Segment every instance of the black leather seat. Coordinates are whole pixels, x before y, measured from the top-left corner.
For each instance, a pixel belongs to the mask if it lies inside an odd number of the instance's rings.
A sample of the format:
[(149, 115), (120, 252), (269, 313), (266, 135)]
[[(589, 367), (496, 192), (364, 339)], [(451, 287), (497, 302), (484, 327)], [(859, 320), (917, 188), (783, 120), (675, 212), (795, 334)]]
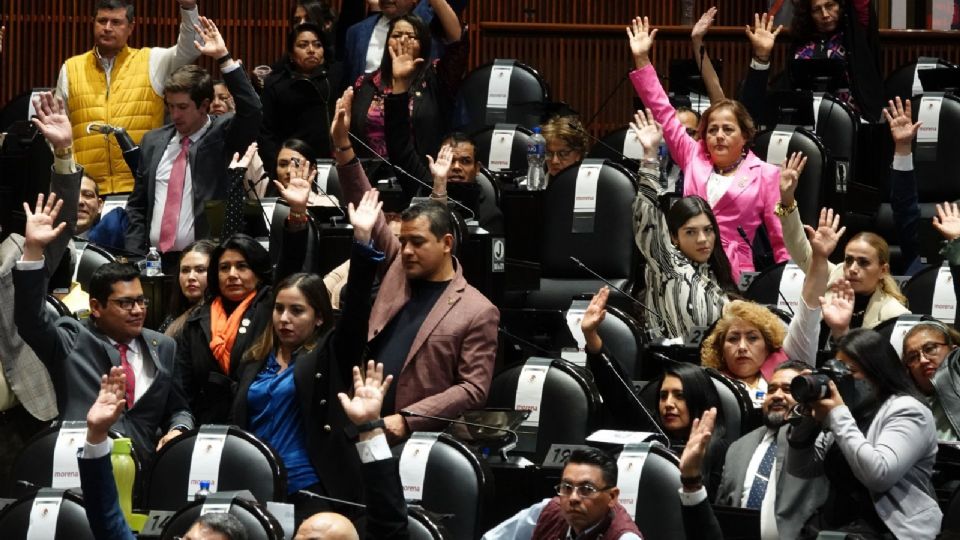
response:
[(762, 159), (767, 160), (771, 139), (775, 131), (793, 132), (788, 145), (786, 156), (788, 157), (794, 152), (802, 152), (807, 158), (807, 163), (800, 177), (795, 195), (802, 222), (809, 225), (815, 225), (819, 217), (819, 212), (827, 194), (833, 191), (833, 165), (828, 153), (817, 135), (806, 128), (788, 125), (778, 125), (772, 130), (762, 132), (755, 137), (754, 151)]
[[(249, 490), (260, 501), (284, 501), (286, 496), (286, 475), (279, 458), (271, 448), (252, 434), (235, 426), (230, 426), (224, 446), (219, 468), (219, 485), (217, 491)], [(192, 430), (165, 445), (157, 454), (145, 490), (144, 507), (153, 510), (178, 510), (187, 504), (187, 489), (191, 462), (198, 430)]]
[[(511, 178), (515, 176), (525, 175), (527, 168), (527, 148), (532, 136), (532, 131), (525, 127), (514, 124), (499, 124), (492, 127), (485, 127), (473, 133), (471, 137), (475, 145), (475, 155), (477, 160), (483, 163), (489, 172), (494, 175), (501, 174)], [(512, 129), (514, 132), (509, 160), (509, 164), (500, 164), (498, 173), (490, 162), (490, 151), (494, 143), (493, 138), (496, 129)]]
[(757, 421), (759, 417), (744, 387), (714, 370), (707, 368), (707, 372), (710, 376), (720, 399), (720, 405), (722, 410), (724, 426), (726, 431), (725, 436), (728, 445), (733, 443), (741, 436), (758, 426)]
[(896, 97), (903, 99), (909, 99), (916, 95), (922, 94), (922, 92), (914, 94), (914, 83), (918, 63), (922, 62), (933, 63), (939, 68), (953, 66), (947, 61), (942, 59), (929, 57), (920, 57), (917, 61), (913, 61), (903, 65), (893, 71), (887, 78), (884, 84), (886, 100), (892, 100)]
[[(604, 346), (618, 365), (623, 376), (629, 381), (637, 380), (637, 374), (642, 373), (641, 358), (641, 352), (645, 342), (644, 332), (639, 322), (623, 310), (615, 306), (607, 306), (607, 315), (601, 323), (598, 329), (598, 333), (603, 342)], [(590, 300), (591, 296), (583, 295), (579, 299)]]
[[(553, 360), (542, 389), (539, 423), (535, 433), (536, 442), (531, 451), (516, 450), (512, 453), (521, 454), (536, 463), (541, 463), (552, 444), (582, 444), (586, 437), (598, 427), (600, 422), (601, 402), (599, 392), (583, 370), (564, 360)], [(523, 368), (522, 364), (508, 368), (494, 377), (487, 402), (487, 408), (498, 408), (515, 409), (518, 381)]]
[(46, 295), (46, 302), (45, 306), (48, 312), (55, 317), (68, 316), (73, 316), (68, 307), (61, 301), (52, 295)]
[[(235, 497), (228, 512), (241, 522), (249, 540), (283, 540), (284, 534), (281, 525), (274, 516), (259, 504), (240, 497)], [(183, 537), (193, 524), (200, 516), (204, 501), (194, 501), (179, 509), (171, 518), (164, 528), (161, 536), (161, 540), (172, 540)]]
[(77, 262), (76, 273), (76, 280), (80, 285), (83, 290), (88, 291), (91, 278), (94, 272), (100, 267), (105, 264), (116, 260), (114, 256), (103, 248), (92, 244), (87, 244), (80, 255)]
[(0, 511), (0, 535), (6, 540), (25, 540), (28, 536), (30, 525), (30, 516), (34, 501), (37, 496), (52, 496), (61, 495), (62, 499), (57, 517), (55, 536), (49, 540), (94, 540), (94, 536), (88, 521), (81, 496), (71, 491), (44, 489), (35, 496), (33, 495), (21, 498)]
[[(484, 515), (491, 507), (494, 493), (493, 476), (486, 464), (478, 458), (477, 454), (448, 434), (440, 433), (430, 451), (426, 466), (421, 498), (418, 504), (431, 513), (443, 516), (442, 525), (449, 533), (451, 538), (478, 540), (484, 532)], [(401, 456), (404, 444), (393, 449), (395, 456)], [(399, 466), (403, 470), (404, 464), (402, 457)]]
[(912, 276), (908, 282), (904, 285), (902, 292), (907, 298), (910, 311), (915, 314), (931, 315), (933, 302), (933, 298), (937, 277), (941, 266), (927, 266)]
[[(460, 90), (460, 105), (465, 117), (459, 121), (461, 130), (469, 133), (497, 123), (514, 123), (530, 128), (539, 125), (544, 103), (550, 100), (548, 85), (534, 68), (514, 60), (497, 60), (474, 69), (464, 80)], [(490, 109), (487, 105), (488, 90), (494, 63), (512, 64), (513, 68), (509, 84), (509, 92), (506, 110)]]
[(492, 178), (492, 173), (484, 167), (481, 167), (481, 169), (477, 175), (476, 180), (480, 186), (484, 197), (485, 197), (489, 200), (493, 200), (497, 206), (499, 206), (500, 196), (499, 186)]
[(762, 271), (754, 278), (744, 293), (745, 298), (754, 302), (767, 305), (777, 305), (779, 302), (779, 297), (780, 285), (784, 270), (788, 262), (784, 261)]
[(594, 145), (589, 152), (588, 157), (593, 158), (610, 160), (619, 164), (628, 170), (635, 171), (639, 169), (639, 161), (642, 157), (642, 153), (628, 151), (632, 148), (639, 148), (639, 145), (633, 146), (629, 148), (625, 146), (626, 137), (632, 133), (628, 125), (617, 129), (607, 134), (601, 139), (601, 143)]
[[(604, 161), (597, 184), (596, 207), (592, 232), (573, 233), (576, 180), (580, 166), (572, 166), (551, 180), (543, 196), (543, 220), (541, 238), (541, 277), (539, 290), (527, 292), (522, 300), (523, 306), (540, 309), (566, 309), (573, 297), (582, 294), (593, 294), (604, 284), (571, 260), (571, 255), (624, 291), (629, 291), (634, 262), (639, 258), (632, 232), (632, 204), (637, 191), (636, 183), (630, 173), (615, 163)], [(632, 305), (632, 300), (612, 289), (609, 304), (617, 306)]]
[[(669, 540), (681, 540), (686, 538), (682, 525), (681, 508), (678, 491), (681, 485), (678, 458), (659, 445), (653, 445), (643, 463), (638, 489), (634, 520), (644, 537)], [(618, 480), (622, 492), (625, 486)]]
[(830, 94), (824, 94), (816, 112), (817, 123), (814, 131), (830, 155), (833, 166), (832, 170), (825, 171), (823, 186), (824, 191), (820, 204), (840, 208), (849, 180), (857, 178), (857, 151), (860, 123), (859, 115), (846, 103)]
[(408, 514), (407, 531), (410, 540), (443, 540), (449, 538), (453, 538), (447, 532), (441, 521), (421, 507), (414, 505), (408, 505)]
[[(914, 167), (917, 180), (918, 200), (922, 203), (935, 203), (960, 199), (960, 184), (957, 180), (957, 157), (960, 153), (960, 97), (950, 94), (943, 96), (939, 120), (939, 130), (938, 141), (935, 146), (935, 154), (926, 151), (923, 145), (914, 143)], [(913, 102), (913, 120), (917, 122), (923, 104), (920, 98)], [(925, 94), (925, 96), (937, 96), (937, 94)]]

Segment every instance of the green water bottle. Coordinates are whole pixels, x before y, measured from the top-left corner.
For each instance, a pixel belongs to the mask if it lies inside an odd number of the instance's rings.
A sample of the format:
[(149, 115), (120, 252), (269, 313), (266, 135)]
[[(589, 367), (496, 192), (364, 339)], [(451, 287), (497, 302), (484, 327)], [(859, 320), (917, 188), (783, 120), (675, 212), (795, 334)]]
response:
[(141, 531), (147, 516), (133, 513), (132, 504), (134, 486), (136, 479), (136, 465), (132, 456), (132, 443), (130, 438), (120, 438), (114, 440), (111, 455), (111, 460), (114, 477), (121, 509), (129, 526), (135, 531)]

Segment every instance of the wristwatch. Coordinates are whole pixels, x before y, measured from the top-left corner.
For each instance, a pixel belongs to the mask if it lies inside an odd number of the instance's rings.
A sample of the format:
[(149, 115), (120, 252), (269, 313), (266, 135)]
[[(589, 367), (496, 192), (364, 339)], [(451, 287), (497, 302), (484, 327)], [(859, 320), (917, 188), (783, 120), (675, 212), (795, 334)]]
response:
[(69, 157), (73, 154), (73, 149), (72, 144), (61, 149), (57, 148), (54, 149), (54, 156), (59, 159), (65, 159)]
[(358, 433), (363, 433), (375, 430), (376, 429), (385, 429), (385, 423), (382, 417), (372, 421), (357, 425), (355, 427)]
[(795, 199), (792, 204), (788, 206), (784, 206), (781, 202), (777, 202), (775, 206), (774, 213), (779, 217), (784, 217), (795, 211), (797, 208), (797, 203)]

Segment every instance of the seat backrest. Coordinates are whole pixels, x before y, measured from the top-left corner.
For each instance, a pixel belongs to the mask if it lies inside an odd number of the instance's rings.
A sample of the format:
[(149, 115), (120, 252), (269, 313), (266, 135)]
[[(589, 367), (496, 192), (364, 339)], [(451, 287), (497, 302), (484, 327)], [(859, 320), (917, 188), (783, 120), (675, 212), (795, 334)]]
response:
[[(228, 512), (239, 520), (247, 534), (248, 540), (281, 540), (285, 537), (282, 527), (276, 518), (261, 505), (241, 498), (234, 498)], [(161, 536), (161, 540), (172, 540), (184, 536), (200, 516), (204, 501), (194, 501), (177, 510), (164, 528)]]
[[(248, 490), (260, 501), (283, 501), (286, 495), (286, 474), (278, 457), (272, 449), (254, 435), (235, 426), (229, 426), (219, 465), (218, 491)], [(188, 502), (187, 495), (191, 462), (199, 430), (192, 430), (165, 445), (157, 454), (146, 488), (144, 507), (150, 510), (178, 510)]]
[[(539, 124), (543, 108), (543, 104), (549, 100), (549, 90), (546, 83), (534, 68), (514, 60), (497, 60), (475, 69), (465, 77), (460, 90), (460, 101), (466, 117), (462, 119), (459, 126), (463, 131), (472, 132), (497, 123), (512, 123), (531, 128)], [(500, 66), (512, 65), (506, 109), (491, 109), (488, 105), (488, 94), (491, 78), (495, 65)]]
[[(527, 150), (533, 132), (522, 126), (516, 125), (500, 124), (492, 127), (485, 127), (473, 133), (471, 137), (475, 145), (475, 156), (488, 170), (493, 171), (498, 169), (502, 171), (511, 171), (518, 175), (527, 173)], [(493, 139), (495, 131), (501, 130), (513, 129), (513, 135), (508, 164), (501, 163), (496, 166), (491, 163), (491, 148), (495, 142), (506, 144), (506, 138), (497, 141)]]
[(640, 325), (635, 319), (619, 308), (607, 305), (607, 315), (601, 323), (597, 331), (603, 342), (604, 346), (623, 370), (622, 372), (628, 381), (636, 380), (636, 374), (642, 372), (639, 365), (641, 358), (641, 351), (644, 343), (643, 332)]
[[(761, 159), (778, 166), (783, 160), (783, 156), (788, 156), (795, 152), (802, 152), (807, 159), (806, 166), (801, 174), (795, 196), (803, 223), (814, 226), (817, 222), (820, 209), (826, 195), (834, 190), (834, 186), (829, 183), (833, 181), (833, 166), (828, 153), (820, 140), (813, 132), (801, 127), (789, 125), (778, 125), (774, 129), (762, 132), (755, 137), (754, 151)], [(787, 136), (780, 136), (781, 132)]]
[(577, 177), (581, 167), (589, 162), (572, 166), (551, 180), (544, 194), (541, 259), (541, 274), (543, 278), (566, 279), (596, 279), (569, 258), (573, 256), (608, 280), (630, 277), (636, 254), (632, 225), (633, 215), (632, 204), (637, 192), (637, 186), (632, 174), (613, 162), (604, 161), (597, 180), (596, 205), (592, 232), (573, 232)]
[(481, 168), (476, 177), (476, 181), (480, 186), (483, 194), (488, 200), (492, 200), (498, 207), (500, 198), (498, 185), (491, 179), (490, 172), (484, 169), (486, 168)]
[(934, 202), (951, 201), (960, 198), (960, 184), (957, 180), (957, 157), (960, 153), (960, 98), (954, 95), (932, 94), (925, 94), (923, 98), (914, 99), (913, 112), (914, 122), (918, 121), (922, 110), (930, 105), (929, 98), (942, 97), (937, 140), (934, 149), (928, 148), (923, 144), (918, 142), (915, 146), (914, 154), (914, 164), (919, 202)]
[[(87, 518), (81, 497), (73, 492), (63, 492), (59, 490), (45, 490), (36, 496), (48, 493), (52, 495), (58, 491), (64, 497), (59, 507), (55, 529), (55, 539), (85, 540), (94, 540), (94, 536)], [(0, 511), (0, 534), (4, 539), (15, 540), (26, 539), (30, 528), (30, 516), (36, 495), (31, 495), (21, 498)]]
[[(486, 464), (471, 450), (448, 434), (439, 433), (427, 459), (419, 505), (428, 511), (443, 517), (443, 524), (453, 539), (479, 539), (484, 531), (484, 513), (490, 511), (493, 493), (493, 476)], [(401, 456), (407, 442), (394, 449), (395, 455)], [(407, 465), (401, 457), (400, 464), (401, 471)]]
[[(316, 164), (318, 168), (317, 182), (317, 186), (330, 196), (335, 197), (341, 206), (347, 205), (343, 200), (343, 193), (338, 174), (337, 168), (333, 159), (319, 159)], [(320, 173), (320, 169), (326, 172), (326, 182), (321, 182)]]
[(80, 285), (83, 290), (89, 290), (90, 281), (94, 272), (103, 265), (116, 260), (114, 256), (101, 247), (91, 244), (87, 244), (80, 255), (77, 263), (76, 274), (76, 280)]
[(824, 186), (825, 192), (823, 201), (835, 207), (839, 207), (848, 181), (857, 178), (857, 148), (860, 119), (858, 114), (846, 103), (830, 94), (823, 94), (816, 112), (816, 122), (815, 132), (830, 155), (834, 169), (825, 171)]
[(918, 65), (922, 64), (926, 67), (948, 67), (952, 65), (945, 60), (937, 58), (927, 57), (921, 57), (917, 61), (913, 61), (903, 65), (893, 71), (887, 78), (884, 84), (886, 100), (892, 100), (896, 97), (906, 100), (923, 93), (922, 85), (916, 76)]
[(760, 304), (775, 305), (779, 304), (779, 294), (781, 281), (785, 267), (789, 263), (785, 261), (770, 267), (760, 272), (753, 280), (744, 293), (745, 298), (752, 301)]
[(922, 314), (929, 315), (932, 313), (933, 301), (933, 297), (940, 266), (928, 266), (914, 274), (904, 286), (902, 292), (907, 298), (910, 311), (915, 314)]
[(745, 389), (713, 369), (706, 369), (719, 396), (725, 429), (725, 438), (728, 445), (733, 443), (745, 432), (743, 428), (745, 422), (751, 415), (753, 407)]
[(48, 312), (55, 317), (68, 316), (72, 316), (72, 314), (67, 306), (61, 301), (52, 295), (46, 295), (46, 302), (45, 306)]
[(408, 510), (407, 531), (409, 540), (443, 540), (447, 538), (451, 538), (440, 521), (422, 508), (415, 505), (408, 505)]
[[(553, 360), (542, 389), (540, 408), (539, 424), (536, 429), (536, 446), (532, 454), (526, 457), (540, 464), (552, 444), (582, 444), (586, 437), (598, 427), (601, 402), (598, 390), (581, 369), (563, 360)], [(519, 379), (524, 365), (520, 364), (506, 369), (494, 377), (486, 407), (515, 409)]]
[(639, 161), (642, 157), (642, 148), (639, 144), (633, 145), (625, 145), (628, 135), (632, 135), (629, 126), (625, 126), (617, 129), (605, 135), (598, 144), (594, 145), (590, 150), (588, 156), (590, 158), (605, 159), (619, 164), (625, 168), (632, 171), (637, 170), (639, 166)]
[(681, 540), (685, 538), (684, 530), (682, 526), (681, 506), (678, 491), (681, 485), (678, 458), (662, 447), (653, 445), (644, 461), (639, 483), (634, 521), (644, 537), (669, 540)]

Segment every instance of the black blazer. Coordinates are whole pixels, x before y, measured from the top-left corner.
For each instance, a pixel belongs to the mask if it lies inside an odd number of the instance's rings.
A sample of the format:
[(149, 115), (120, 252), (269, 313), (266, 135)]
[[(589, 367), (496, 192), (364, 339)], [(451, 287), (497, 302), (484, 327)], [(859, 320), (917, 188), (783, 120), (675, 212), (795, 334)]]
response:
[[(33, 349), (49, 371), (56, 393), (60, 420), (85, 420), (89, 409), (99, 395), (101, 375), (108, 373), (111, 367), (120, 366), (119, 352), (91, 321), (81, 322), (71, 317), (55, 317), (45, 309), (45, 296), (37, 291), (46, 291), (47, 281), (46, 271), (42, 269), (26, 271), (14, 270), (15, 319), (21, 337)], [(133, 440), (139, 454), (148, 460), (152, 459), (160, 434), (179, 424), (190, 430), (195, 426), (185, 399), (174, 377), (175, 343), (171, 338), (144, 328), (138, 340), (141, 354), (150, 357), (156, 369), (156, 377), (148, 390), (129, 410), (125, 410), (112, 428)]]
[[(235, 99), (236, 112), (213, 117), (207, 132), (200, 141), (189, 149), (189, 163), (192, 181), (195, 224), (195, 238), (200, 239), (210, 237), (210, 227), (205, 215), (205, 202), (225, 199), (229, 185), (227, 169), (234, 153), (243, 154), (251, 143), (257, 140), (262, 118), (262, 105), (243, 69), (239, 68), (223, 75), (224, 81)], [(136, 253), (145, 253), (148, 248), (156, 185), (156, 171), (165, 149), (176, 133), (174, 126), (169, 124), (145, 133), (141, 143), (142, 153), (133, 191), (130, 196), (126, 208), (129, 220), (126, 241), (126, 250)]]
[[(350, 424), (337, 398), (339, 392), (350, 393), (352, 386), (351, 366), (360, 364), (366, 341), (367, 322), (370, 309), (369, 293), (378, 264), (354, 248), (352, 256), (348, 280), (344, 293), (344, 309), (337, 327), (319, 336), (312, 349), (302, 348), (295, 352), (290, 369), (294, 369), (294, 380), (301, 411), (307, 447), (311, 462), (327, 494), (334, 497), (355, 501), (361, 500), (362, 488), (357, 481), (360, 475), (360, 462), (356, 451), (343, 428)], [(231, 423), (247, 430), (248, 422), (247, 396), (251, 384), (266, 362), (266, 357), (242, 362), (237, 368), (239, 382), (231, 413)]]

